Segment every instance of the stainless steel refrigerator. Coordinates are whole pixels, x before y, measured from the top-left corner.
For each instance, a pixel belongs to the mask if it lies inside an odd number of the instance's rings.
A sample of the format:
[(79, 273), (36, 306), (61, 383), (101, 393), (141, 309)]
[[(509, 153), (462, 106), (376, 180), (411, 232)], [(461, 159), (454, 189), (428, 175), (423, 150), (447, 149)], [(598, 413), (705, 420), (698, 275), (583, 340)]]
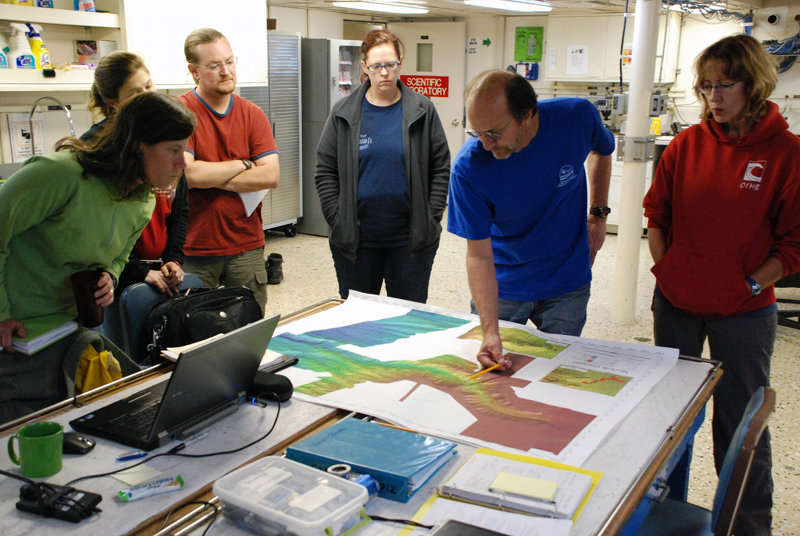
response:
[(316, 163), (316, 148), (327, 118), (334, 103), (352, 93), (360, 84), (360, 41), (302, 38), (301, 43), (302, 96), (303, 196), (303, 208), (302, 217), (297, 224), (298, 232), (326, 237), (329, 231), (328, 226), (323, 217), (314, 182)]

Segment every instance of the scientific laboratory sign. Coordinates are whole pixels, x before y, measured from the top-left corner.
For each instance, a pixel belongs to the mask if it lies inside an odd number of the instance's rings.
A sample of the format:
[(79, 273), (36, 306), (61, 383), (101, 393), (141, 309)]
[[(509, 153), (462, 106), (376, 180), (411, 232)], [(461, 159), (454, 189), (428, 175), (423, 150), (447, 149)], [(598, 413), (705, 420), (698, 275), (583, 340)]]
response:
[(411, 89), (428, 97), (448, 97), (449, 89), (449, 76), (429, 76), (407, 75), (400, 76), (402, 82)]

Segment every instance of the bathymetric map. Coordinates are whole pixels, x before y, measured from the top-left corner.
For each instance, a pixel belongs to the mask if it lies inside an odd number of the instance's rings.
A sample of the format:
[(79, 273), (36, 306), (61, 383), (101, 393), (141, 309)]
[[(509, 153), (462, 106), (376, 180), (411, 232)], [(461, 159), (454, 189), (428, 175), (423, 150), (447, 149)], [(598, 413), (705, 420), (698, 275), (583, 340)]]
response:
[(501, 333), (505, 351), (514, 367), (502, 373), (491, 372), (469, 381), (469, 376), (479, 369), (475, 357), (482, 338), (479, 324), (473, 315), (382, 297), (353, 293), (344, 304), (280, 327), (270, 345), (270, 352), (299, 357), (299, 364), (283, 372), (293, 381), (296, 397), (379, 417), (408, 428), (476, 445), (513, 450), (578, 465), (590, 454), (603, 438), (674, 364), (678, 353), (662, 348), (543, 334), (535, 329), (502, 322)]

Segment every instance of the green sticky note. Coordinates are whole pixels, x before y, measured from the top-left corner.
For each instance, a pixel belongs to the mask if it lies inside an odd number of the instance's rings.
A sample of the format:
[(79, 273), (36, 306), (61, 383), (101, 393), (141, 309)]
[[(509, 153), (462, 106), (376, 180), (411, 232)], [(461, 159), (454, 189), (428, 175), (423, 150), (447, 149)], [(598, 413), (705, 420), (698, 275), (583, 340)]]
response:
[(489, 490), (496, 493), (503, 493), (516, 495), (521, 497), (550, 502), (554, 502), (555, 495), (558, 489), (558, 482), (501, 472), (496, 477), (490, 486)]

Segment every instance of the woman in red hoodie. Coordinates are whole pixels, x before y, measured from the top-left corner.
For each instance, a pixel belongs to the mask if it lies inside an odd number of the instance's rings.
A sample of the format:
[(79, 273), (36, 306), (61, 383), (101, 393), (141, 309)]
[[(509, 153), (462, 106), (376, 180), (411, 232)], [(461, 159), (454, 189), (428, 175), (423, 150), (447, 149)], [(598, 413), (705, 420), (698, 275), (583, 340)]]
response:
[[(716, 42), (703, 51), (695, 62), (696, 93), (703, 106), (702, 122), (678, 134), (667, 147), (659, 163), (655, 179), (644, 201), (656, 286), (653, 303), (655, 345), (679, 348), (682, 355), (700, 356), (707, 338), (712, 359), (720, 360), (725, 371), (714, 395), (713, 435), (715, 462), (718, 473), (731, 438), (755, 389), (769, 385), (770, 363), (776, 333), (777, 317), (773, 283), (789, 274), (800, 271), (800, 138), (791, 134), (775, 103), (766, 100), (778, 83), (775, 64), (758, 41), (746, 35), (733, 35)], [(734, 533), (763, 536), (771, 533), (772, 486), (770, 445), (768, 431), (759, 446)]]

